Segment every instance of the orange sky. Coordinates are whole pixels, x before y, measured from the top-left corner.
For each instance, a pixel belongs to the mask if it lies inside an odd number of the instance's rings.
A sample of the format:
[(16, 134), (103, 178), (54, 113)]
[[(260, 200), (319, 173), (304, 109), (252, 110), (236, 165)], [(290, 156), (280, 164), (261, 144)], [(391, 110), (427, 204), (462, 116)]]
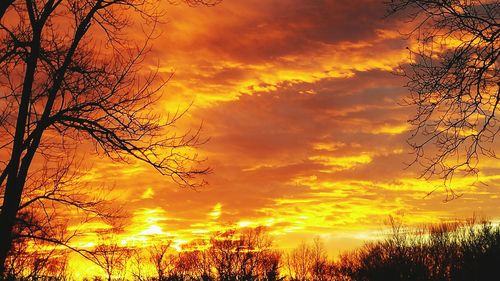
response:
[[(164, 98), (158, 106), (170, 111), (194, 102), (188, 114), (179, 124), (180, 128), (196, 127), (203, 121), (203, 135), (211, 140), (198, 151), (214, 172), (205, 177), (209, 184), (196, 190), (182, 189), (141, 163), (118, 164), (94, 155), (88, 155), (92, 163), (84, 180), (92, 187), (110, 186), (128, 214), (121, 240), (139, 243), (154, 236), (171, 239), (179, 244), (230, 224), (245, 226), (267, 225), (281, 247), (291, 247), (320, 234), (332, 254), (354, 247), (367, 240), (379, 237), (389, 215), (402, 216), (407, 224), (420, 224), (453, 218), (468, 217), (474, 214), (495, 220), (500, 218), (499, 194), (500, 174), (493, 160), (485, 159), (481, 164), (483, 185), (471, 186), (475, 178), (456, 178), (453, 189), (463, 195), (460, 199), (444, 203), (446, 195), (443, 189), (439, 189), (429, 197), (424, 196), (443, 183), (438, 179), (427, 181), (417, 179), (416, 168), (405, 169), (405, 163), (412, 159), (405, 141), (408, 136), (407, 120), (414, 109), (398, 105), (406, 92), (403, 79), (390, 72), (407, 58), (406, 42), (397, 34), (400, 24), (397, 18), (384, 19), (385, 8), (381, 1), (227, 0), (214, 7), (188, 7), (182, 4), (167, 6), (167, 20), (161, 27), (162, 34), (153, 42), (153, 48), (144, 64), (146, 68), (158, 63), (163, 73), (176, 73), (164, 90)], [(94, 224), (79, 226), (91, 233), (104, 225)], [(90, 233), (85, 241), (97, 241)]]

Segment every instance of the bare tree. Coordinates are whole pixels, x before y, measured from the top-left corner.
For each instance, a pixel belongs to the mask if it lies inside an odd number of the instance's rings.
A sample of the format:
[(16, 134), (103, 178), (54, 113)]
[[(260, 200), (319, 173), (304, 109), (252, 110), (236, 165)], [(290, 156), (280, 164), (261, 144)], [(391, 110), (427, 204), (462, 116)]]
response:
[(180, 253), (180, 257), (179, 262), (183, 262), (185, 263), (184, 267), (188, 267), (189, 275), (190, 280), (199, 280), (208, 281), (215, 280), (215, 275), (214, 277), (213, 270), (214, 266), (213, 261), (211, 254), (209, 241), (201, 239), (203, 240), (196, 240), (187, 245), (185, 250)]
[(236, 279), (237, 269), (238, 265), (236, 263), (241, 247), (238, 246), (240, 242), (237, 236), (236, 230), (230, 230), (224, 232), (215, 234), (211, 239), (211, 246), (209, 250), (210, 256), (214, 267), (216, 271), (219, 278), (218, 279), (222, 281), (227, 281)]
[(166, 243), (152, 245), (148, 250), (149, 258), (150, 262), (152, 263), (157, 275), (157, 280), (161, 281), (166, 279), (166, 278), (173, 270), (174, 263), (172, 261), (171, 252), (170, 254), (171, 249), (170, 244), (171, 246), (171, 241), (167, 241)]
[[(240, 238), (243, 249), (239, 263), (240, 263), (240, 271), (239, 275), (241, 280), (264, 279), (269, 271), (271, 271), (273, 266), (277, 266), (276, 262), (279, 262), (274, 258), (277, 258), (276, 253), (271, 250), (272, 246), (272, 239), (267, 235), (265, 227), (259, 226), (259, 227), (243, 229)], [(265, 260), (270, 259), (268, 264)]]
[(255, 228), (249, 228), (238, 231), (233, 229), (220, 233), (216, 233), (211, 239), (211, 246), (208, 251), (219, 280), (261, 280), (266, 278), (265, 274), (273, 269), (272, 267), (277, 265), (266, 261), (267, 258), (277, 258), (273, 254), (272, 247), (272, 240), (267, 236), (265, 227), (259, 227)]
[[(73, 238), (81, 234), (81, 229), (68, 230), (68, 223), (75, 224), (88, 222), (98, 218), (111, 224), (118, 217), (111, 207), (104, 201), (90, 194), (86, 185), (79, 181), (79, 176), (74, 173), (68, 174), (72, 163), (59, 163), (61, 165), (53, 168), (43, 167), (32, 173), (31, 177), (35, 179), (25, 186), (23, 197), (14, 226), (12, 236), (12, 246), (7, 257), (6, 276), (18, 278), (38, 278), (42, 274), (46, 276), (62, 276), (64, 271), (61, 263), (69, 250), (73, 250), (85, 256), (87, 250), (74, 248), (70, 243)], [(81, 212), (81, 216), (75, 217), (73, 212)]]
[(312, 250), (312, 260), (313, 258), (311, 273), (312, 271), (312, 280), (320, 281), (324, 281), (328, 280), (329, 267), (328, 260), (328, 256), (325, 248), (324, 243), (319, 237), (315, 237), (313, 241)]
[(131, 249), (120, 245), (115, 241), (106, 241), (96, 247), (88, 257), (88, 259), (92, 261), (103, 269), (106, 275), (108, 281), (110, 281), (113, 279), (124, 279), (126, 274), (127, 264), (130, 258), (133, 253)]
[(412, 30), (408, 35), (416, 44), (410, 48), (411, 62), (407, 65), (402, 66), (401, 74), (409, 80), (407, 86), (411, 93), (407, 99), (408, 103), (417, 109), (415, 116), (409, 122), (414, 126), (409, 142), (415, 153), (415, 163), (421, 164), (423, 168), (422, 176), (427, 178), (435, 175), (444, 178), (448, 184), (455, 173), (477, 174), (479, 157), (483, 155), (495, 158), (494, 145), (495, 138), (499, 130), (498, 109), (500, 94), (500, 72), (499, 68), (500, 42), (500, 5), (498, 1), (478, 0), (392, 0), (388, 3), (391, 14), (401, 14), (403, 18), (407, 18)]
[(269, 250), (260, 257), (258, 272), (259, 280), (272, 281), (277, 281), (284, 280), (286, 276), (282, 276), (281, 270), (282, 268), (282, 252), (275, 250), (269, 251)]
[[(41, 196), (33, 197), (29, 197), (28, 201), (24, 202), (23, 206), (18, 213), (12, 236), (12, 246), (10, 250), (6, 261), (5, 278), (10, 279), (29, 279), (33, 280), (38, 279), (55, 278), (59, 280), (66, 278), (66, 265), (68, 254), (71, 249), (75, 250), (81, 253), (79, 249), (74, 249), (69, 242), (74, 237), (80, 234), (77, 228), (73, 231), (68, 231), (67, 226), (67, 220), (63, 219), (64, 218), (56, 213), (57, 200), (50, 203), (51, 199), (56, 199), (58, 195), (58, 187), (53, 187), (51, 194), (45, 193), (48, 190), (44, 183), (40, 183), (39, 187), (40, 194), (45, 194), (48, 200), (43, 200)], [(34, 186), (30, 186), (26, 191), (31, 191)], [(79, 208), (71, 208), (71, 210), (79, 210)], [(53, 176), (56, 183), (57, 177)], [(88, 217), (83, 219), (87, 221)]]
[(199, 280), (206, 281), (215, 280), (212, 271), (212, 266), (209, 255), (207, 250), (192, 249), (188, 249), (180, 252), (176, 261), (176, 267), (175, 265), (176, 274), (174, 274), (182, 280)]
[(302, 242), (299, 246), (291, 251), (287, 256), (287, 269), (291, 280), (300, 281), (310, 280), (312, 277), (311, 270), (313, 266), (314, 257), (313, 250), (306, 242)]
[[(104, 0), (88, 1), (66, 0), (10, 0), (1, 2), (0, 9), (0, 153), (4, 159), (0, 164), (0, 188), (3, 200), (0, 217), (0, 274), (4, 273), (5, 260), (11, 246), (12, 232), (19, 211), (24, 205), (25, 188), (37, 180), (32, 176), (34, 164), (42, 163), (46, 167), (53, 167), (72, 150), (84, 142), (91, 142), (97, 152), (117, 161), (127, 162), (134, 160), (145, 162), (162, 174), (170, 177), (182, 186), (195, 186), (204, 183), (196, 180), (196, 176), (207, 172), (207, 168), (197, 168), (197, 154), (184, 152), (200, 144), (199, 130), (177, 135), (172, 125), (183, 115), (183, 110), (171, 116), (164, 116), (152, 107), (160, 97), (160, 90), (170, 77), (163, 78), (157, 71), (148, 72), (140, 67), (159, 18), (163, 13), (154, 2), (139, 0)], [(134, 22), (141, 22), (145, 37), (139, 42), (130, 40), (126, 33)], [(212, 4), (202, 0), (186, 0), (188, 4)], [(64, 195), (57, 198), (60, 203), (69, 198)]]
[(143, 252), (143, 248), (136, 248), (131, 251), (131, 270), (130, 272), (133, 279), (134, 280), (141, 281), (145, 281), (149, 280), (150, 274), (151, 276), (150, 271), (148, 267), (149, 265), (144, 262)]
[(323, 241), (319, 237), (315, 237), (312, 246), (305, 242), (300, 244), (287, 255), (287, 270), (292, 281), (293, 280), (299, 281), (308, 280), (323, 281), (331, 279), (330, 265)]

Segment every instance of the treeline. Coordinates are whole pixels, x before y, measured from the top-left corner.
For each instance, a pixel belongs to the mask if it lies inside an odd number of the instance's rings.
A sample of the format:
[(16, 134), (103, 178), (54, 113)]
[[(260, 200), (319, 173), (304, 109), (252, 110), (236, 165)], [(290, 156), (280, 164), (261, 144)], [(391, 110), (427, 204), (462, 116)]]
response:
[[(296, 248), (288, 252), (277, 250), (273, 245), (271, 238), (262, 227), (252, 229), (234, 230), (214, 234), (210, 240), (193, 242), (185, 247), (183, 251), (178, 252), (173, 249), (169, 241), (141, 249), (133, 249), (120, 246), (117, 242), (104, 244), (82, 254), (103, 269), (105, 276), (94, 276), (93, 280), (179, 281), (187, 280), (220, 281), (252, 280), (267, 281), (283, 280), (298, 281), (312, 280), (321, 281), (423, 280), (445, 281), (450, 280), (498, 280), (500, 273), (500, 226), (487, 222), (476, 223), (472, 222), (462, 223), (454, 222), (422, 227), (416, 230), (404, 227), (396, 223), (392, 223), (392, 232), (385, 239), (367, 243), (359, 249), (346, 253), (335, 259), (329, 257), (321, 240), (316, 239), (310, 243), (302, 243)], [(45, 251), (41, 254), (26, 252), (17, 246), (9, 258), (9, 280), (67, 280), (72, 279), (66, 269), (66, 257), (61, 250)]]

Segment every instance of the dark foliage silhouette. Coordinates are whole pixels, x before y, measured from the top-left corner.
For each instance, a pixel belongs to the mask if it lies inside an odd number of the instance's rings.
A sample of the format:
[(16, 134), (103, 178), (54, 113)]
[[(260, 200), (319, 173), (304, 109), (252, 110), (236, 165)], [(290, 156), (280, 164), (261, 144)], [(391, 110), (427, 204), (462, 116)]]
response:
[(477, 224), (471, 223), (446, 223), (421, 229), (416, 232), (400, 228), (384, 241), (366, 244), (363, 248), (343, 257), (337, 265), (344, 274), (354, 280), (430, 280), (490, 280), (494, 276), (499, 276), (500, 270), (495, 264), (500, 263), (500, 227), (487, 222)]

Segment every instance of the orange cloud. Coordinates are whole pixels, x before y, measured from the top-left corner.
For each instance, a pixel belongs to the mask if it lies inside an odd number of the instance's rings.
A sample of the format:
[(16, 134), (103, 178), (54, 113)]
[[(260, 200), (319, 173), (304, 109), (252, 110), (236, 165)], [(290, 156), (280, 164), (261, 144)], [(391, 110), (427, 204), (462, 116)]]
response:
[[(169, 20), (162, 28), (163, 34), (157, 38), (146, 62), (148, 67), (158, 61), (162, 72), (175, 74), (166, 89), (158, 111), (174, 111), (195, 102), (179, 126), (179, 130), (203, 124), (203, 134), (211, 140), (198, 151), (208, 158), (208, 163), (215, 171), (207, 177), (209, 185), (198, 190), (179, 189), (175, 184), (140, 164), (113, 164), (104, 159), (90, 159), (93, 163), (84, 180), (95, 189), (103, 185), (114, 186), (113, 196), (126, 202), (123, 206), (129, 215), (121, 235), (121, 240), (136, 243), (157, 237), (173, 239), (177, 246), (192, 239), (205, 238), (211, 233), (233, 224), (243, 226), (267, 225), (283, 247), (290, 247), (298, 238), (306, 239), (318, 234), (323, 235), (331, 249), (354, 245), (381, 229), (388, 215), (404, 213), (409, 223), (418, 224), (452, 217), (469, 216), (474, 212), (495, 218), (500, 216), (498, 203), (499, 171), (493, 162), (484, 162), (485, 172), (479, 178), (489, 185), (472, 187), (473, 179), (463, 178), (456, 181), (456, 190), (464, 194), (461, 199), (444, 204), (441, 189), (431, 196), (425, 196), (440, 186), (440, 182), (420, 180), (414, 168), (405, 169), (412, 158), (405, 143), (409, 128), (405, 123), (413, 109), (398, 105), (406, 92), (403, 80), (390, 72), (399, 64), (406, 61), (406, 42), (398, 36), (398, 19), (382, 19), (385, 9), (380, 1), (286, 1), (242, 0), (224, 2), (214, 7), (189, 8), (181, 5), (167, 7)], [(107, 225), (89, 225), (84, 227), (93, 232)]]

